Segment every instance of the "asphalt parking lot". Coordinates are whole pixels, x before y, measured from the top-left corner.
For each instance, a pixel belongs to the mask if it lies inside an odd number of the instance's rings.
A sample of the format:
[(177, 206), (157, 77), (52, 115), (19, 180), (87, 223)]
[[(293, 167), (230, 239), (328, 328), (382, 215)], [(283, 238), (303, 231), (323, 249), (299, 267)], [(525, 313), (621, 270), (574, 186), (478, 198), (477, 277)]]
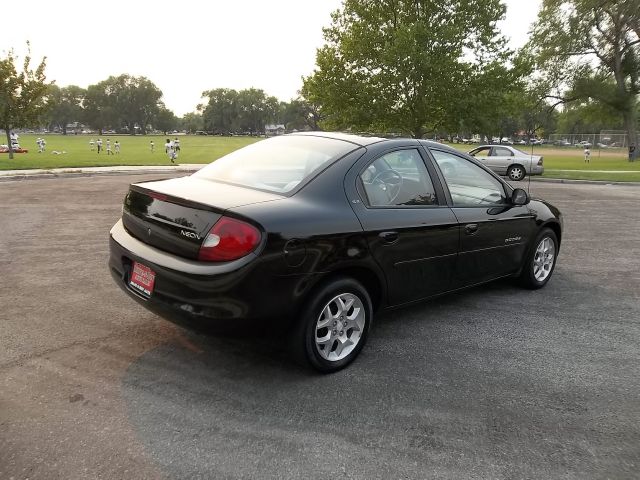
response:
[(553, 478), (588, 479), (631, 479), (640, 476), (640, 187), (531, 183), (531, 192), (555, 203), (565, 214), (565, 233), (555, 276), (543, 291), (523, 291), (507, 282), (499, 282), (379, 316), (366, 349), (352, 366), (336, 375), (320, 376), (291, 365), (277, 340), (212, 337), (189, 333), (150, 314), (118, 289), (107, 270), (108, 231), (118, 217), (128, 183), (163, 176), (121, 175), (0, 182), (0, 479), (29, 479), (221, 478), (494, 479)]

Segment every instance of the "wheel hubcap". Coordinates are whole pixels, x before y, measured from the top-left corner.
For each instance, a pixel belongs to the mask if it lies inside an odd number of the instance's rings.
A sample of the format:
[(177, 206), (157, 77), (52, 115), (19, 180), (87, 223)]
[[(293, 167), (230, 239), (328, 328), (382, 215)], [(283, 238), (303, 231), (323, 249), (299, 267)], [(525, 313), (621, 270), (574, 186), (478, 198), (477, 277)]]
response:
[(555, 245), (552, 239), (548, 237), (546, 237), (541, 240), (536, 249), (533, 261), (533, 271), (535, 279), (539, 282), (541, 282), (548, 278), (553, 267), (555, 255)]
[(344, 293), (333, 298), (326, 304), (317, 320), (315, 330), (315, 340), (316, 348), (321, 357), (330, 361), (339, 361), (348, 356), (359, 343), (365, 326), (366, 318), (365, 308), (361, 300), (355, 295), (348, 293)]
[(520, 179), (522, 176), (522, 170), (518, 168), (514, 168), (511, 172), (511, 178), (515, 180)]

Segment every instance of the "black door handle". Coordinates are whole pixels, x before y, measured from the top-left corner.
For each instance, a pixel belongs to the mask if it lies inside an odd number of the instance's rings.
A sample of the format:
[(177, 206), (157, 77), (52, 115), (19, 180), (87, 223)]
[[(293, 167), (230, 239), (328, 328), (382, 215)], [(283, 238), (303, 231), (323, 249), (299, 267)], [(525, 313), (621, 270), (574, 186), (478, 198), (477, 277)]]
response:
[(388, 231), (384, 232), (381, 232), (379, 235), (383, 242), (389, 244), (395, 243), (398, 240), (399, 236), (398, 232), (394, 231)]
[(465, 233), (471, 235), (477, 233), (478, 229), (478, 224), (467, 224), (465, 227)]

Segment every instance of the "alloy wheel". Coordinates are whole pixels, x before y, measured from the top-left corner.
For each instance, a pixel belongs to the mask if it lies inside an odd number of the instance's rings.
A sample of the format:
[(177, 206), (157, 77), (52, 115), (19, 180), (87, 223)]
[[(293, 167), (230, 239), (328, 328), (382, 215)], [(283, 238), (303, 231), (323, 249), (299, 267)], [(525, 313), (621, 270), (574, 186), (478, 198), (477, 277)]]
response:
[(366, 319), (366, 311), (360, 298), (352, 293), (342, 293), (331, 299), (323, 308), (316, 322), (315, 331), (315, 342), (316, 348), (321, 357), (329, 361), (338, 361), (347, 357), (359, 343), (364, 331)]
[(555, 254), (555, 245), (552, 239), (548, 237), (544, 237), (537, 246), (533, 261), (533, 271), (535, 279), (539, 282), (545, 281), (551, 273), (554, 264)]

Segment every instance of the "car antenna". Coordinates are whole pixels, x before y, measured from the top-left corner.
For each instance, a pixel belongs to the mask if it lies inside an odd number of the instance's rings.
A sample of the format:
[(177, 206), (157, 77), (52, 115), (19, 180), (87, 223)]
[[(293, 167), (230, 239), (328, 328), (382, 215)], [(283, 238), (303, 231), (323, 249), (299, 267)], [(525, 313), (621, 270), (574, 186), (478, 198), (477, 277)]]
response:
[(534, 146), (532, 142), (531, 143), (531, 139), (529, 136), (529, 141), (531, 149), (530, 160), (530, 171), (528, 177), (528, 185), (527, 192), (530, 196), (531, 195), (530, 191), (531, 181), (531, 173), (533, 162), (533, 158)]

